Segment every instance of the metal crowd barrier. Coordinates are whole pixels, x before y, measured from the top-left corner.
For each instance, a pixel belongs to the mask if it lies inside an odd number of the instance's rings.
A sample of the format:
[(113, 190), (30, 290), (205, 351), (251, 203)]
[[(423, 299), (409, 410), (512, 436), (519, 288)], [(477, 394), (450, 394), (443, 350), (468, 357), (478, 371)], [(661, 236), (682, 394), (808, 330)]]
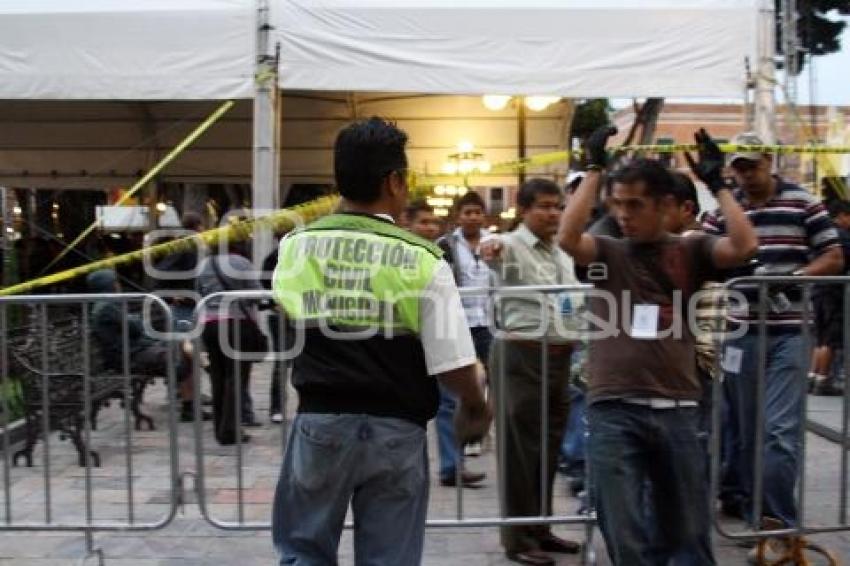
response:
[[(9, 392), (13, 385), (11, 331), (8, 312), (12, 306), (19, 312), (28, 311), (30, 324), (18, 332), (24, 337), (29, 360), (39, 360), (32, 369), (40, 376), (39, 418), (28, 425), (40, 424), (41, 458), (36, 460), (41, 467), (42, 490), (36, 497), (44, 504), (40, 519), (32, 512), (20, 518), (16, 511), (16, 484), (32, 486), (21, 468), (15, 468), (12, 454), (9, 401), (4, 395), (2, 400), (3, 452), (3, 502), (0, 531), (76, 531), (85, 533), (89, 553), (99, 554), (93, 546), (92, 534), (96, 531), (137, 531), (161, 529), (175, 518), (180, 496), (179, 466), (174, 407), (168, 404), (167, 500), (162, 514), (148, 520), (139, 520), (138, 483), (142, 478), (138, 474), (134, 449), (134, 428), (131, 423), (131, 397), (132, 393), (128, 317), (130, 306), (145, 304), (148, 311), (158, 311), (166, 324), (171, 324), (171, 311), (167, 304), (154, 295), (133, 293), (16, 296), (0, 297), (0, 367), (3, 391)], [(117, 304), (121, 314), (121, 332), (115, 338), (122, 346), (122, 369), (111, 377), (113, 385), (121, 384), (124, 404), (120, 446), (125, 473), (122, 482), (115, 481), (109, 488), (121, 485), (124, 513), (117, 512), (114, 507), (117, 501), (109, 500), (109, 509), (98, 513), (96, 495), (101, 476), (92, 470), (101, 463), (92, 450), (94, 419), (98, 407), (93, 406), (92, 391), (99, 378), (91, 366), (92, 341), (90, 316), (96, 302)], [(83, 446), (78, 446), (80, 465), (84, 468), (82, 513), (68, 517), (68, 493), (54, 485), (60, 480), (62, 461), (49, 435), (54, 429), (59, 406), (51, 404), (51, 379), (58, 384), (61, 377), (64, 388), (75, 379), (81, 380), (83, 406), (80, 410)], [(65, 350), (56, 350), (56, 329), (51, 326), (51, 311), (62, 310), (61, 317), (68, 317), (73, 323), (65, 337), (79, 342), (81, 368), (68, 368), (61, 356), (73, 351), (75, 341), (64, 345)], [(169, 357), (164, 377), (171, 392), (175, 386), (173, 355)], [(113, 452), (108, 464), (119, 464), (114, 444), (105, 447)]]
[[(758, 518), (740, 530), (732, 531), (720, 522), (718, 509), (712, 504), (713, 521), (719, 534), (727, 538), (746, 541), (760, 540), (759, 547), (763, 549), (767, 537), (789, 537), (792, 542), (783, 563), (806, 564), (804, 554), (807, 549), (825, 556), (831, 564), (838, 564), (828, 550), (802, 538), (806, 535), (850, 530), (848, 515), (848, 451), (850, 447), (850, 435), (848, 431), (850, 412), (850, 387), (846, 387), (850, 372), (850, 277), (839, 276), (821, 277), (793, 276), (750, 276), (727, 281), (725, 290), (740, 290), (746, 286), (758, 288), (757, 320), (753, 323), (757, 338), (756, 413), (752, 415), (755, 433), (753, 461), (753, 496), (751, 506), (747, 511), (751, 517)], [(797, 507), (797, 525), (786, 528), (766, 528), (761, 524), (764, 508), (762, 497), (755, 495), (763, 493), (764, 483), (765, 410), (768, 337), (767, 313), (772, 309), (783, 309), (780, 295), (790, 286), (795, 286), (802, 302), (803, 322), (800, 329), (803, 347), (800, 375), (796, 377), (796, 385), (799, 389), (801, 426), (795, 500)], [(845, 380), (841, 411), (840, 451), (838, 466), (838, 505), (836, 521), (832, 524), (809, 524), (806, 506), (806, 483), (808, 392), (808, 375), (813, 344), (812, 331), (814, 322), (812, 300), (814, 287), (822, 287), (842, 285), (843, 301), (842, 323), (843, 373)], [(711, 502), (717, 501), (721, 491), (722, 428), (724, 383), (716, 378), (713, 385), (713, 432), (711, 446)], [(723, 371), (721, 353), (725, 348), (724, 344), (717, 341), (717, 371)], [(725, 318), (727, 324), (735, 324), (735, 312), (728, 312)]]
[[(195, 424), (196, 452), (196, 480), (198, 501), (203, 517), (216, 527), (231, 530), (270, 529), (270, 522), (246, 520), (244, 490), (246, 469), (245, 447), (238, 434), (234, 445), (233, 474), (236, 483), (235, 520), (218, 517), (207, 495), (210, 488), (206, 472), (206, 463), (209, 459), (209, 452), (205, 448), (202, 422), (196, 417)], [(462, 482), (458, 481), (455, 489), (456, 511), (453, 518), (427, 518), (426, 528), (495, 527), (512, 525), (573, 524), (585, 526), (584, 563), (596, 563), (591, 541), (596, 519), (595, 513), (591, 510), (584, 514), (560, 515), (544, 515), (533, 517), (507, 517), (499, 509), (493, 517), (466, 517)], [(200, 351), (202, 347), (200, 332), (208, 312), (207, 305), (211, 300), (238, 301), (255, 304), (274, 298), (270, 291), (229, 291), (209, 295), (199, 302), (195, 311), (195, 326), (193, 334), (195, 357), (194, 369), (195, 391), (200, 391)], [(488, 294), (494, 299), (491, 304), (498, 305), (500, 299), (516, 296), (546, 297), (553, 294), (585, 292), (590, 286), (535, 286), (508, 288), (461, 288), (462, 296)], [(542, 432), (548, 430), (548, 375), (549, 357), (548, 340), (545, 336), (541, 338), (542, 387), (540, 416)], [(281, 363), (284, 373), (289, 375), (291, 355), (282, 355), (283, 347), (277, 346), (269, 356), (247, 356), (255, 361), (275, 360)], [(234, 404), (235, 422), (241, 422), (241, 390), (235, 386), (236, 400)], [(491, 309), (495, 338), (509, 338), (508, 334), (498, 328), (498, 317), (493, 314), (497, 309)], [(496, 426), (504, 428), (505, 411), (503, 403), (498, 402)], [(558, 456), (549, 454), (544, 434), (542, 438), (541, 463)], [(498, 477), (504, 477), (508, 472), (509, 463), (498, 457)], [(541, 476), (541, 501), (546, 501), (549, 496), (546, 478)], [(503, 400), (505, 378), (501, 377), (493, 381), (503, 390), (496, 397)], [(288, 380), (284, 378), (281, 382), (284, 410), (286, 405), (285, 391)], [(285, 447), (287, 431), (285, 427), (281, 436), (281, 452)], [(504, 453), (504, 435), (500, 435), (498, 453)], [(463, 468), (463, 450), (459, 449), (462, 464), (457, 467), (458, 475)], [(282, 329), (280, 330), (281, 342), (287, 342)], [(549, 316), (548, 306), (543, 312), (544, 320)], [(195, 409), (197, 417), (201, 405), (196, 402)], [(541, 466), (541, 475), (545, 477), (545, 466)], [(284, 424), (289, 420), (284, 412)], [(353, 528), (349, 521), (345, 528)], [(504, 369), (504, 358), (500, 366)], [(545, 301), (541, 300), (541, 309)]]
[[(201, 391), (201, 360), (200, 353), (204, 348), (202, 333), (207, 322), (204, 318), (213, 311), (207, 305), (213, 300), (235, 305), (243, 304), (254, 308), (258, 303), (274, 301), (272, 291), (228, 291), (210, 294), (197, 303), (194, 311), (192, 336), (194, 357), (193, 364), (193, 376), (196, 395), (194, 407), (195, 414), (196, 492), (201, 513), (205, 520), (218, 528), (229, 530), (246, 530), (271, 529), (270, 521), (247, 521), (245, 511), (245, 444), (242, 440), (242, 390), (238, 383), (234, 384), (235, 399), (234, 404), (235, 440), (234, 445), (235, 453), (232, 469), (236, 484), (235, 521), (217, 516), (207, 495), (210, 487), (206, 471), (209, 455), (205, 448), (204, 427), (200, 417), (201, 407), (196, 394)], [(291, 356), (287, 357), (278, 352), (281, 343), (285, 342), (284, 328), (279, 325), (280, 339), (278, 344), (269, 343), (271, 352), (265, 353), (243, 352), (244, 360), (255, 363), (273, 360), (277, 362), (272, 371), (280, 372), (279, 389), (283, 419), (280, 438), (281, 455), (288, 437), (287, 393), (288, 375), (291, 368)], [(234, 375), (239, 375), (238, 358), (234, 358), (229, 361), (234, 364)], [(239, 343), (239, 328), (236, 324), (233, 342)], [(282, 457), (275, 465), (278, 470)], [(235, 352), (234, 344), (228, 344)]]
[[(461, 458), (456, 489), (456, 517), (452, 519), (431, 519), (425, 524), (430, 527), (472, 527), (573, 524), (585, 526), (582, 564), (596, 564), (596, 558), (592, 544), (593, 530), (596, 524), (596, 516), (589, 495), (587, 499), (586, 513), (566, 515), (545, 514), (535, 517), (510, 517), (505, 514), (503, 507), (506, 498), (504, 478), (509, 474), (509, 464), (505, 457), (499, 456), (506, 453), (506, 435), (497, 432), (497, 478), (499, 486), (500, 516), (493, 518), (464, 518), (463, 491), (459, 478), (463, 465), (463, 448), (459, 447)], [(533, 298), (539, 300), (542, 328), (548, 328), (551, 315), (548, 300), (551, 295), (582, 294), (593, 287), (589, 285), (540, 285), (534, 286), (479, 288), (460, 288), (461, 297), (479, 296), (485, 294), (489, 296), (488, 311), (489, 324), (494, 340), (492, 347), (498, 347), (500, 341), (516, 340), (516, 335), (501, 327), (501, 301), (512, 298)], [(540, 500), (544, 506), (549, 497), (546, 462), (558, 455), (548, 453), (547, 434), (549, 427), (549, 392), (550, 338), (545, 331), (539, 336), (541, 360), (540, 428), (541, 432), (540, 469)], [(505, 430), (506, 422), (505, 389), (506, 377), (505, 348), (499, 347), (496, 353), (499, 359), (500, 375), (491, 376), (497, 387), (495, 423), (496, 431)], [(589, 459), (585, 458), (585, 490), (590, 493)], [(569, 377), (563, 386), (569, 386)]]
[[(193, 377), (196, 394), (193, 425), (195, 469), (181, 473), (178, 456), (178, 428), (174, 406), (168, 405), (168, 496), (163, 515), (154, 521), (138, 521), (135, 480), (138, 476), (135, 465), (134, 434), (128, 406), (124, 406), (121, 450), (126, 468), (120, 491), (127, 507), (124, 516), (101, 519), (96, 512), (96, 477), (92, 458), (85, 458), (83, 516), (78, 520), (56, 520), (51, 443), (46, 443), (41, 454), (41, 481), (45, 503), (42, 520), (17, 520), (15, 511), (14, 474), (9, 435), (3, 437), (3, 510), (0, 515), (0, 531), (83, 531), (90, 544), (94, 531), (157, 530), (171, 522), (184, 499), (183, 476), (194, 475), (198, 504), (205, 520), (218, 528), (233, 530), (269, 530), (269, 521), (251, 516), (245, 494), (255, 470), (249, 470), (250, 459), (238, 433), (234, 446), (221, 450), (205, 445), (205, 432), (210, 427), (201, 421), (201, 333), (212, 299), (256, 304), (273, 298), (270, 291), (236, 291), (213, 294), (201, 300), (195, 310), (195, 325), (190, 332), (169, 336), (174, 348), (183, 338), (193, 341)], [(47, 362), (49, 308), (76, 305), (83, 353), (89, 352), (90, 313), (94, 302), (116, 302), (122, 311), (122, 346), (124, 391), (129, 391), (131, 375), (127, 315), (131, 307), (143, 303), (147, 315), (155, 311), (163, 314), (169, 329), (173, 312), (161, 298), (146, 294), (77, 295), (0, 297), (0, 336), (9, 336), (8, 308), (25, 304), (34, 312), (36, 343), (43, 353), (44, 389), (48, 386), (49, 369)], [(806, 507), (806, 434), (801, 434), (801, 456), (798, 466), (797, 500), (799, 507), (799, 524), (793, 528), (766, 530), (754, 527), (732, 532), (713, 510), (716, 528), (722, 536), (741, 540), (764, 539), (771, 536), (799, 536), (850, 530), (848, 519), (848, 450), (850, 446), (850, 389), (845, 388), (842, 406), (839, 467), (838, 512), (834, 524), (809, 524)], [(735, 289), (746, 283), (758, 285), (761, 319), (756, 322), (759, 348), (756, 422), (764, 422), (765, 377), (768, 333), (764, 314), (771, 299), (771, 289), (779, 285), (802, 285), (803, 305), (810, 303), (813, 285), (843, 285), (844, 300), (843, 348), (850, 353), (850, 277), (749, 277), (727, 282), (726, 289)], [(595, 563), (592, 540), (596, 517), (592, 509), (587, 514), (545, 514), (534, 517), (507, 517), (501, 507), (490, 516), (470, 516), (460, 480), (455, 488), (455, 511), (452, 517), (428, 517), (427, 528), (494, 527), (517, 525), (579, 525), (585, 527), (585, 563)], [(489, 295), (492, 334), (497, 339), (509, 340), (515, 336), (500, 329), (501, 302), (512, 297), (530, 297), (541, 305), (544, 325), (550, 314), (548, 297), (565, 293), (572, 296), (585, 295), (591, 287), (558, 285), (505, 288), (462, 288), (462, 296)], [(225, 476), (235, 484), (235, 518), (220, 516), (210, 491), (219, 487), (208, 475), (206, 464), (212, 461), (229, 469)], [(714, 380), (713, 431), (711, 453), (711, 501), (718, 495), (720, 467), (720, 422), (722, 382)], [(284, 422), (274, 446), (284, 451), (287, 435), (286, 397), (290, 357), (274, 351), (282, 349), (279, 344), (271, 353), (252, 357), (258, 363), (280, 362), (276, 369), (284, 375), (280, 382)], [(540, 419), (541, 431), (546, 431), (549, 423), (548, 404), (550, 353), (548, 337), (540, 336), (542, 377)], [(497, 388), (496, 427), (504, 431), (505, 420), (504, 389), (506, 376), (493, 376), (491, 383)], [(0, 366), (3, 388), (10, 383), (9, 345), (5, 339), (0, 346)], [(802, 399), (800, 418), (805, 422), (808, 407), (806, 390), (808, 365), (804, 363), (798, 382)], [(754, 493), (760, 493), (763, 487), (762, 452), (754, 451)], [(91, 399), (86, 398), (84, 429), (86, 444), (92, 441)], [(510, 461), (497, 457), (497, 480), (510, 474)], [(235, 387), (235, 423), (241, 423), (241, 387)], [(805, 352), (811, 351), (811, 324), (801, 326)], [(43, 433), (50, 429), (50, 405), (46, 401), (41, 414)], [(554, 457), (541, 434), (541, 464)], [(548, 499), (545, 465), (541, 465), (541, 501)], [(170, 392), (175, 388), (175, 367), (170, 363), (166, 374)], [(81, 373), (86, 391), (94, 376), (87, 365)], [(763, 509), (761, 498), (754, 498), (751, 515), (759, 517)], [(497, 435), (496, 455), (505, 453), (505, 435)], [(756, 447), (765, 444), (763, 427), (756, 427)], [(4, 403), (1, 424), (8, 428), (8, 408)], [(844, 375), (850, 375), (850, 356), (844, 356)], [(495, 354), (501, 356), (500, 367), (505, 368), (504, 349)], [(503, 482), (499, 482), (500, 501), (504, 501)], [(811, 309), (806, 306), (807, 320), (811, 321)], [(281, 343), (288, 342), (281, 327)], [(281, 461), (269, 462), (277, 470)]]

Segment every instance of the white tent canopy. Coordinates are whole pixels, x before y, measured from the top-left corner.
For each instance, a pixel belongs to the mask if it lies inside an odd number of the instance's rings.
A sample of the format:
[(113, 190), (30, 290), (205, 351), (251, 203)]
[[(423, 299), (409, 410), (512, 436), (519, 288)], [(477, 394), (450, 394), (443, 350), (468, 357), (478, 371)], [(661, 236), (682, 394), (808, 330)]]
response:
[[(269, 0), (273, 44), (280, 43), (279, 85), (284, 89), (445, 93), (547, 94), (576, 97), (611, 96), (740, 97), (744, 87), (744, 57), (754, 57), (756, 10), (751, 0), (354, 0)], [(252, 98), (256, 56), (257, 4), (255, 0), (5, 0), (0, 3), (0, 99), (55, 100), (178, 100)]]
[(248, 98), (253, 95), (253, 84), (256, 17), (251, 2), (236, 0), (4, 0), (0, 5), (0, 35), (3, 47), (0, 51), (0, 99), (25, 99), (166, 100)]
[(323, 90), (397, 91), (460, 94), (518, 94), (581, 97), (636, 97), (659, 96), (682, 97), (741, 97), (745, 79), (745, 57), (754, 57), (756, 12), (752, 1), (738, 0), (442, 0), (282, 0), (272, 12), (276, 39), (281, 45), (280, 83), (283, 88)]

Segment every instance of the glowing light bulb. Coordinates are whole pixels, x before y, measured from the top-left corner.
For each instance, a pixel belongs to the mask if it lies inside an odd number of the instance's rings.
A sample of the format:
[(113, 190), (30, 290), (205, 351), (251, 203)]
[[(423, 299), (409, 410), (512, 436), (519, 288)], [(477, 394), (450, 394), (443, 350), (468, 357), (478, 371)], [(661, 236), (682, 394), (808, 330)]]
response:
[(453, 175), (457, 173), (457, 165), (452, 162), (447, 162), (442, 165), (441, 170), (444, 174), (449, 175)]
[(559, 101), (561, 97), (551, 96), (530, 96), (525, 98), (525, 104), (527, 108), (533, 111), (541, 111), (545, 109), (549, 106)]
[(493, 111), (498, 111), (504, 109), (512, 97), (508, 95), (485, 95), (482, 97), (482, 101), (486, 109)]

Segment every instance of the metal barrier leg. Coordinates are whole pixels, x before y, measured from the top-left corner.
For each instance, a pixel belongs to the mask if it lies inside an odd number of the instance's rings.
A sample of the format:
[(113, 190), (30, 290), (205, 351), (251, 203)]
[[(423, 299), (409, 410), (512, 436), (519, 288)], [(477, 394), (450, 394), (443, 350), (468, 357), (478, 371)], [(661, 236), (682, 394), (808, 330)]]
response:
[[(12, 523), (11, 494), (11, 470), (9, 433), (4, 433), (3, 438), (3, 482), (4, 504), (4, 521), (7, 525)], [(6, 432), (9, 428), (9, 406), (5, 392), (9, 390), (10, 379), (8, 369), (8, 352), (6, 340), (4, 338), (0, 343), (0, 384), (3, 388), (4, 394), (0, 396), (0, 409), (2, 409), (3, 427)], [(0, 304), (0, 336), (7, 337), (7, 308), (5, 304)], [(16, 460), (19, 453), (15, 453)]]
[[(585, 426), (585, 457), (584, 461), (585, 491), (584, 513), (587, 517), (585, 524), (585, 542), (582, 551), (582, 564), (589, 565), (595, 565), (597, 562), (596, 550), (593, 546), (593, 537), (596, 526), (596, 517), (593, 493), (594, 488), (591, 465), (589, 454), (589, 447), (592, 440), (592, 436), (588, 428)], [(585, 366), (587, 362), (585, 358)]]
[(847, 524), (848, 498), (848, 457), (848, 451), (850, 451), (850, 318), (850, 283), (845, 283), (842, 289), (843, 299), (843, 318), (842, 331), (843, 357), (842, 362), (844, 378), (841, 418), (842, 444), (839, 481), (840, 479), (840, 497), (838, 521), (843, 524)]
[(50, 425), (50, 415), (48, 367), (48, 347), (47, 304), (37, 311), (40, 313), (40, 327), (42, 335), (41, 345), (42, 353), (41, 359), (43, 375), (42, 384), (42, 427), (44, 442), (43, 462), (44, 470), (45, 510), (45, 522), (49, 524), (52, 520), (52, 503), (50, 473), (50, 441), (49, 437)]
[(105, 566), (105, 557), (101, 548), (94, 548), (94, 541), (92, 531), (87, 530), (85, 533), (87, 552), (86, 556), (80, 561), (81, 566), (87, 564), (91, 558), (96, 558), (98, 566)]

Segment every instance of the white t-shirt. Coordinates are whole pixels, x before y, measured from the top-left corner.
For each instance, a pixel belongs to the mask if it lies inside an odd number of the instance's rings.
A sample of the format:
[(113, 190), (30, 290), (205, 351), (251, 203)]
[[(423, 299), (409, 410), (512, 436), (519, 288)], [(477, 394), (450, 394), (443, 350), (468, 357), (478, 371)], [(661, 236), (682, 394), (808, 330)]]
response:
[(474, 364), (477, 359), (464, 311), (451, 268), (444, 260), (440, 260), (435, 271), (420, 300), (420, 337), (424, 352), (427, 370), (431, 376), (469, 365)]

